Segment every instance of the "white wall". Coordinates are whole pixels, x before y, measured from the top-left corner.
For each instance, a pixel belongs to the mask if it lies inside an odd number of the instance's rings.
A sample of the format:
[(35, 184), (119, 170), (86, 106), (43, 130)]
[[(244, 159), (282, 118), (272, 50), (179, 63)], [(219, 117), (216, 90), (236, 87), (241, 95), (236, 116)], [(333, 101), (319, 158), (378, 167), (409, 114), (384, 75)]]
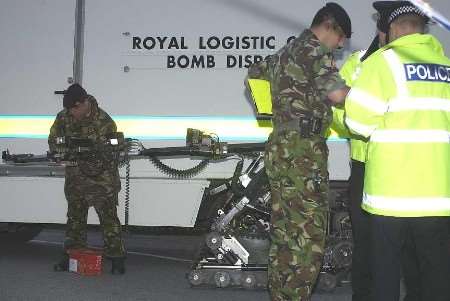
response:
[(73, 60), (74, 54), (75, 0), (2, 0), (0, 7), (0, 32), (1, 36), (0, 51), (0, 98), (1, 102), (0, 115), (7, 114), (33, 115), (44, 114), (54, 114), (62, 105), (62, 97), (54, 95), (54, 90), (64, 90), (67, 86), (67, 78), (72, 76)]
[[(265, 56), (274, 50), (200, 50), (198, 44), (199, 36), (276, 36), (276, 49), (283, 45), (287, 37), (298, 34), (309, 25), (316, 12), (326, 1), (312, 1), (286, 0), (281, 2), (270, 0), (155, 0), (151, 1), (139, 0), (122, 1), (118, 0), (86, 0), (86, 22), (84, 78), (85, 86), (95, 95), (99, 95), (105, 108), (113, 114), (130, 115), (183, 115), (206, 116), (253, 115), (252, 109), (244, 97), (243, 81), (246, 72), (245, 68), (224, 69), (226, 55), (232, 54), (236, 55), (257, 54)], [(352, 19), (354, 34), (342, 58), (353, 51), (365, 48), (370, 44), (375, 32), (374, 10), (371, 1), (363, 0), (359, 1), (341, 0), (337, 2), (347, 9)], [(146, 37), (151, 36), (184, 37), (189, 49), (179, 50), (160, 49), (146, 50), (132, 50), (132, 36)], [(214, 55), (216, 62), (216, 69), (168, 69), (166, 65), (168, 55), (205, 55)], [(439, 35), (446, 47), (448, 54), (450, 47), (450, 34), (432, 25), (432, 31)], [(443, 11), (450, 11), (450, 2), (441, 0), (436, 2), (437, 7)], [(130, 67), (130, 72), (124, 72), (124, 66)], [(129, 37), (122, 33), (130, 33)]]
[[(102, 101), (103, 106), (113, 114), (128, 115), (253, 115), (250, 105), (245, 104), (242, 82), (246, 69), (182, 70), (169, 70), (164, 67), (165, 57), (169, 54), (215, 54), (220, 62), (226, 54), (267, 54), (273, 51), (262, 50), (250, 51), (241, 50), (221, 51), (198, 51), (195, 46), (199, 36), (220, 35), (273, 35), (277, 37), (277, 48), (283, 44), (286, 37), (296, 35), (309, 25), (314, 14), (326, 1), (285, 0), (281, 2), (266, 0), (128, 0), (86, 0), (86, 29), (84, 59), (84, 85)], [(2, 102), (0, 114), (55, 114), (61, 107), (61, 96), (53, 96), (53, 91), (67, 87), (67, 77), (72, 76), (75, 0), (2, 0), (0, 14), (0, 30), (2, 38), (0, 45), (1, 84), (0, 95)], [(336, 0), (351, 14), (354, 34), (344, 56), (354, 50), (367, 47), (373, 35), (375, 23), (371, 18), (374, 11), (369, 0)], [(124, 32), (144, 36), (185, 36), (190, 50), (130, 51), (130, 37), (124, 36)], [(434, 24), (430, 31), (442, 40), (448, 56), (450, 54), (450, 34)], [(445, 14), (450, 10), (450, 1), (434, 0), (430, 3)], [(131, 66), (131, 72), (123, 72), (123, 66)]]
[[(253, 112), (244, 95), (243, 80), (246, 73), (245, 68), (223, 68), (226, 55), (268, 54), (276, 50), (198, 50), (199, 36), (276, 36), (276, 49), (283, 45), (287, 37), (298, 34), (309, 25), (315, 13), (326, 1), (286, 0), (282, 1), (262, 0), (86, 0), (86, 14), (83, 83), (87, 90), (98, 98), (102, 107), (113, 115), (171, 116), (176, 115), (211, 116), (252, 116)], [(0, 73), (0, 114), (26, 115), (55, 114), (62, 108), (62, 97), (53, 95), (53, 91), (67, 88), (67, 77), (72, 76), (74, 49), (75, 0), (2, 0), (0, 14), (0, 65), (3, 69)], [(146, 162), (133, 162), (132, 177), (132, 224), (193, 226), (206, 177), (231, 176), (233, 161), (211, 165), (208, 175), (202, 174), (199, 179), (190, 183), (161, 181), (162, 175)], [(1, 208), (0, 221), (29, 221), (64, 222), (64, 206), (61, 179), (16, 179), (0, 176), (0, 188), (8, 205)], [(367, 47), (374, 34), (375, 23), (372, 18), (371, 0), (337, 0), (351, 15), (354, 34), (342, 58), (353, 51)], [(135, 51), (131, 50), (131, 36), (184, 36), (189, 49), (181, 50)], [(201, 55), (214, 55), (218, 67), (211, 69), (182, 70), (165, 68), (167, 55)], [(330, 142), (330, 163), (331, 179), (348, 179), (348, 145), (340, 142)], [(15, 153), (31, 152), (40, 153), (47, 149), (46, 139), (0, 139), (0, 151), (8, 148)], [(432, 25), (431, 32), (439, 37), (450, 56), (450, 33)], [(442, 12), (450, 12), (450, 1), (436, 0), (431, 3)], [(181, 141), (145, 141), (146, 146), (174, 145)], [(194, 162), (187, 160), (181, 162), (182, 167), (190, 167)], [(123, 212), (123, 191), (122, 189), (120, 208)], [(130, 72), (124, 72), (124, 66), (130, 66)], [(181, 210), (172, 210), (179, 205)], [(136, 179), (136, 177), (157, 179)]]

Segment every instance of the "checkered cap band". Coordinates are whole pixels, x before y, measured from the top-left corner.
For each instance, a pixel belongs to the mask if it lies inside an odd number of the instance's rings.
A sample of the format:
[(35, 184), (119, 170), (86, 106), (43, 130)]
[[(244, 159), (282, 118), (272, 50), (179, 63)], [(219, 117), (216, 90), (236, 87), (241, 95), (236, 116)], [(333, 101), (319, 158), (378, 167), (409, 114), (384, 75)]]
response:
[(388, 21), (389, 25), (393, 20), (402, 15), (407, 14), (412, 14), (410, 13), (416, 14), (421, 16), (425, 16), (425, 15), (421, 10), (414, 6), (408, 5), (410, 6), (403, 6), (398, 8), (393, 11), (389, 17)]

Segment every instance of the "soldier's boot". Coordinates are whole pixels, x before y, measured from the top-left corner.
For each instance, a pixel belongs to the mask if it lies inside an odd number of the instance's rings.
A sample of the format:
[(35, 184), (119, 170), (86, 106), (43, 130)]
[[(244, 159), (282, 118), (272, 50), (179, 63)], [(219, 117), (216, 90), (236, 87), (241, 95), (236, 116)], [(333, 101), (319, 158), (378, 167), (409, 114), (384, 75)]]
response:
[(125, 257), (114, 257), (116, 258), (111, 258), (112, 264), (111, 274), (124, 274), (125, 272)]
[(53, 266), (54, 271), (58, 272), (67, 271), (68, 271), (69, 267), (69, 255), (66, 253), (64, 253), (61, 258), (59, 262), (55, 263)]

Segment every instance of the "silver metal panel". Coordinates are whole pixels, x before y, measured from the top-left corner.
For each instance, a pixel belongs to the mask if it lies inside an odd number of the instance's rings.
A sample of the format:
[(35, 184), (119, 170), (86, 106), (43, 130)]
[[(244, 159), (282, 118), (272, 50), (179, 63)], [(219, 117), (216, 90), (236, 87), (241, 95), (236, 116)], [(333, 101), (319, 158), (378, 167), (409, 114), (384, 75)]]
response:
[(41, 1), (19, 0), (5, 0), (1, 2), (0, 17), (0, 32), (2, 40), (0, 44), (0, 65), (2, 69), (0, 76), (1, 87), (0, 92), (0, 97), (2, 104), (0, 114), (19, 114), (23, 115), (54, 114), (62, 107), (62, 96), (53, 94), (55, 90), (65, 89), (67, 85), (67, 78), (73, 76), (74, 38), (75, 16), (75, 0), (68, 1), (52, 0)]
[(350, 148), (348, 142), (344, 142), (328, 141), (327, 144), (330, 150), (328, 161), (328, 165), (329, 173), (330, 180), (348, 180), (350, 173)]
[[(245, 68), (226, 68), (226, 55), (266, 55), (274, 52), (283, 46), (288, 37), (299, 34), (302, 30), (309, 26), (316, 12), (326, 1), (310, 1), (286, 0), (281, 3), (269, 0), (156, 0), (152, 1), (140, 0), (123, 1), (117, 0), (86, 0), (84, 83), (88, 90), (97, 96), (107, 111), (113, 114), (130, 115), (232, 116), (253, 115), (251, 107), (245, 98), (243, 82), (246, 72)], [(371, 16), (375, 13), (371, 0), (356, 1), (342, 0), (337, 2), (346, 8), (352, 19), (354, 33), (339, 62), (353, 51), (367, 48), (375, 33), (375, 22)], [(248, 36), (276, 36), (275, 50), (258, 48), (253, 50), (237, 49), (201, 49), (200, 37), (206, 38), (215, 36), (221, 38), (225, 36), (237, 37)], [(167, 59), (169, 55), (177, 56), (210, 55), (214, 56), (216, 64), (215, 68), (197, 68), (175, 69), (167, 68)], [(162, 49), (157, 42), (152, 49), (132, 50), (133, 37), (147, 38), (168, 37)], [(183, 37), (185, 49), (169, 49), (168, 42), (174, 36), (177, 40), (178, 48), (182, 46), (181, 37)], [(449, 1), (433, 1), (444, 11), (450, 11)], [(448, 34), (442, 36), (444, 44), (449, 48), (450, 38)], [(432, 27), (433, 32), (444, 33), (441, 29)]]
[(0, 177), (0, 191), (2, 191), (2, 198), (0, 214), (0, 222), (19, 222), (42, 223), (66, 223), (66, 210), (67, 206), (63, 191), (64, 183), (64, 178), (43, 178), (21, 177)]
[[(130, 183), (130, 199), (129, 224), (143, 226), (170, 226), (193, 227), (195, 222), (205, 187), (209, 185), (209, 181), (201, 180), (185, 180), (141, 179), (133, 178)], [(0, 214), (0, 222), (54, 223), (65, 223), (67, 206), (64, 194), (64, 177), (40, 177), (0, 176), (0, 189), (3, 193)], [(123, 224), (125, 219), (125, 182), (122, 178), (122, 189), (119, 195), (118, 215)], [(98, 225), (99, 221), (94, 209), (90, 207), (88, 223)], [(39, 171), (45, 171), (44, 167)]]
[[(64, 194), (64, 178), (52, 177), (45, 178), (27, 177), (0, 177), (0, 189), (4, 194), (2, 198), (0, 214), (0, 222), (14, 222), (37, 223), (59, 223), (63, 224), (66, 222), (67, 204)], [(99, 221), (94, 209), (90, 207), (88, 219), (88, 224), (98, 224)]]
[[(190, 227), (194, 226), (204, 189), (208, 185), (208, 181), (201, 181), (193, 180), (189, 181), (181, 180), (135, 179), (131, 179), (130, 222), (131, 225), (154, 226), (171, 226)], [(122, 201), (124, 190), (121, 191), (122, 197)]]

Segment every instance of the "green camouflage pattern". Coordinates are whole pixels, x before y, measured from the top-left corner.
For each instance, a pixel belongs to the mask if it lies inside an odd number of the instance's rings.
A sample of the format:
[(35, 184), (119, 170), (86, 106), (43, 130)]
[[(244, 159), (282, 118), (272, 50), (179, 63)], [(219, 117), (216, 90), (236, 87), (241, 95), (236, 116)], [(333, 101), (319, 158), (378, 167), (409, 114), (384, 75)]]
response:
[(249, 67), (248, 78), (263, 79), (270, 81), (272, 97), (273, 125), (275, 132), (277, 127), (292, 120), (302, 114), (311, 114), (315, 117), (322, 118), (326, 129), (332, 120), (331, 106), (327, 98), (328, 93), (345, 86), (345, 82), (341, 78), (335, 65), (331, 50), (322, 44), (310, 30), (305, 30), (299, 37), (293, 40), (274, 55), (267, 56), (264, 60)]
[[(90, 206), (94, 206), (103, 229), (105, 248), (105, 255), (111, 257), (123, 257), (125, 253), (121, 235), (121, 226), (117, 215), (118, 193), (121, 187), (118, 165), (118, 161), (113, 159), (109, 152), (94, 151), (73, 157), (74, 163), (65, 167), (65, 194), (68, 204), (66, 238), (65, 248), (86, 247), (86, 234), (87, 212)], [(56, 144), (56, 137), (64, 137), (68, 136), (85, 139), (91, 139), (95, 145), (105, 145), (108, 136), (117, 131), (116, 124), (108, 114), (99, 107), (94, 97), (89, 95), (87, 100), (91, 102), (91, 115), (81, 120), (75, 120), (66, 108), (59, 112), (50, 130), (48, 141), (50, 152), (56, 152), (60, 146)]]
[[(75, 186), (83, 186), (79, 191), (84, 191), (88, 194), (97, 192), (106, 193), (119, 192), (121, 187), (120, 179), (118, 169), (118, 161), (112, 159), (110, 152), (93, 151), (74, 158), (76, 164), (73, 166), (67, 166), (65, 172), (67, 183), (75, 182)], [(109, 115), (98, 106), (97, 102), (93, 96), (89, 96), (88, 99), (92, 105), (92, 111), (89, 117), (76, 121), (69, 113), (66, 109), (58, 113), (56, 118), (50, 130), (48, 141), (50, 152), (56, 152), (60, 146), (56, 144), (55, 137), (73, 137), (92, 140), (95, 146), (105, 145), (108, 135), (117, 132), (116, 124)], [(96, 201), (92, 197), (91, 201)]]
[(268, 143), (265, 155), (265, 165), (271, 187), (272, 198), (271, 237), (272, 242), (269, 254), (269, 288), (271, 292), (272, 300), (308, 300), (313, 286), (320, 270), (324, 250), (326, 222), (328, 207), (328, 175), (326, 158), (328, 151), (325, 141), (319, 138), (304, 140), (295, 131), (286, 134), (273, 137)]
[(327, 167), (328, 149), (323, 135), (317, 135), (310, 138), (302, 138), (298, 131), (283, 127), (284, 123), (292, 122), (300, 115), (307, 115), (322, 118), (324, 135), (332, 120), (331, 106), (327, 98), (328, 93), (345, 85), (339, 75), (330, 49), (321, 44), (310, 30), (305, 30), (300, 36), (281, 49), (277, 54), (269, 56), (262, 62), (252, 65), (249, 69), (248, 77), (270, 80), (271, 86), (273, 109), (273, 133), (269, 136), (265, 156), (265, 167), (271, 185), (272, 201), (271, 232), (271, 245), (269, 257), (269, 289), (272, 300), (310, 300), (311, 292), (320, 271), (324, 251), (326, 226), (328, 207), (328, 171)]
[[(125, 253), (124, 244), (121, 235), (121, 225), (117, 213), (116, 202), (117, 204), (117, 194), (106, 194), (101, 197), (101, 202), (95, 202), (93, 206), (99, 218), (100, 223), (102, 227), (104, 244), (104, 255), (109, 258), (120, 257), (124, 257)], [(67, 226), (66, 235), (64, 243), (64, 249), (72, 249), (85, 248), (87, 245), (87, 223), (88, 211), (90, 206), (85, 199), (76, 194), (68, 194), (66, 190), (66, 197), (68, 201), (67, 222)]]

